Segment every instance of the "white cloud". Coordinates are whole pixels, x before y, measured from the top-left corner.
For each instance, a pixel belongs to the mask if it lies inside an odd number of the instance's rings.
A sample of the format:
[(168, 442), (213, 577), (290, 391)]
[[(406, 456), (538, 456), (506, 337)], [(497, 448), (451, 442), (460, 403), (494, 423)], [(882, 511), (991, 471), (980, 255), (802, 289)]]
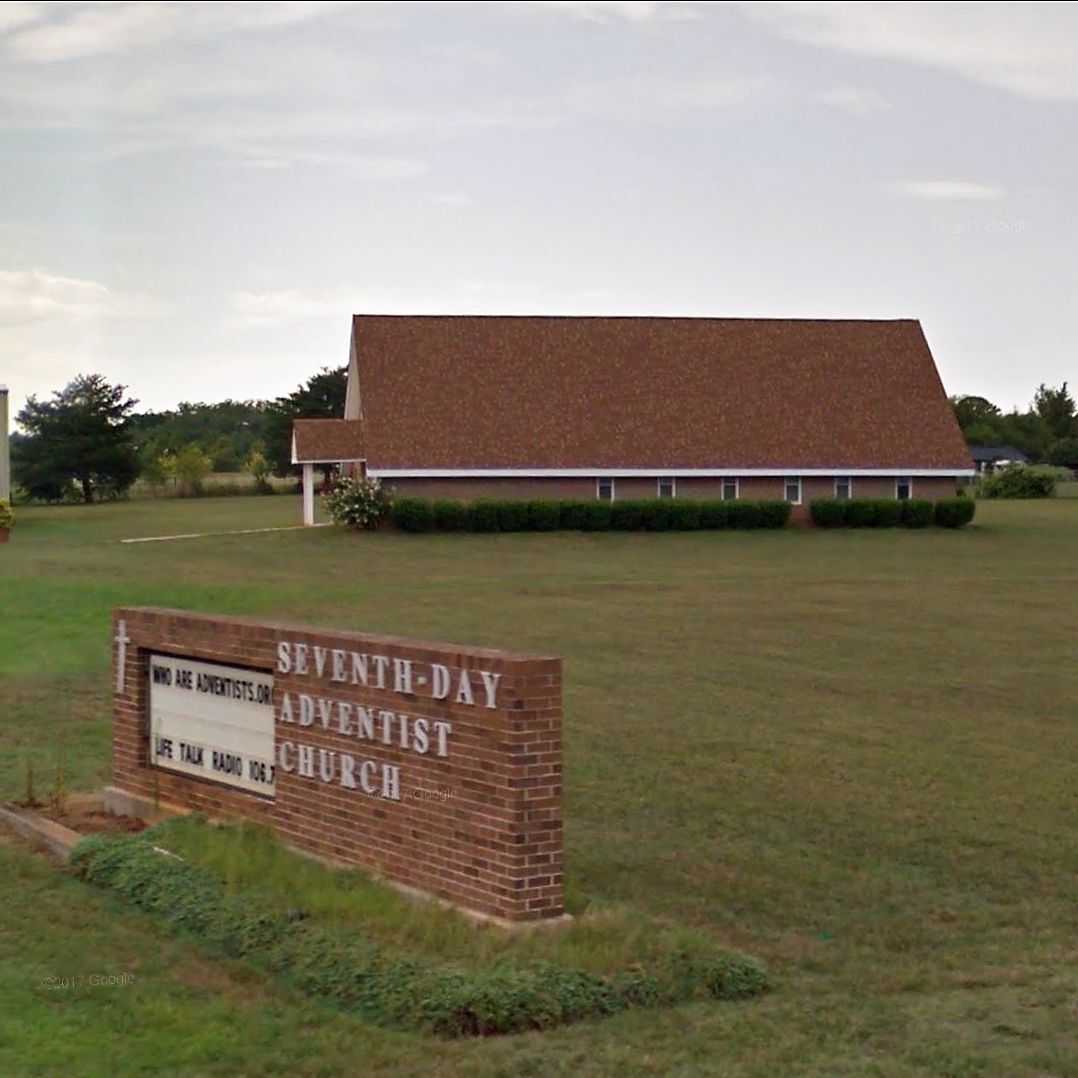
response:
[(466, 207), (472, 205), (474, 201), (473, 197), (465, 193), (446, 192), (435, 194), (431, 196), (431, 201), (439, 205), (451, 207)]
[(561, 97), (561, 109), (571, 115), (636, 122), (655, 121), (703, 114), (739, 106), (761, 97), (778, 85), (771, 76), (763, 74), (720, 73), (699, 76), (655, 76), (627, 77), (580, 85), (566, 90)]
[(0, 34), (6, 34), (22, 26), (30, 24), (41, 18), (44, 12), (42, 4), (36, 3), (14, 2), (8, 2), (0, 6)]
[[(60, 6), (58, 17), (42, 19), (43, 5), (16, 5), (37, 8), (18, 21), (16, 27), (33, 22), (8, 36), (6, 44), (11, 55), (20, 60), (38, 63), (51, 63), (137, 51), (171, 41), (209, 37), (232, 32), (282, 27), (336, 13), (356, 5), (349, 3), (169, 3), (136, 2)], [(54, 7), (48, 14), (57, 15)]]
[(814, 100), (824, 106), (855, 115), (864, 115), (888, 109), (890, 105), (886, 98), (876, 90), (862, 86), (843, 84), (822, 89), (814, 95)]
[(137, 293), (115, 291), (98, 282), (88, 280), (51, 275), (38, 270), (0, 271), (0, 323), (7, 324), (48, 320), (119, 319), (151, 317), (163, 313), (164, 305), (151, 297)]
[(639, 24), (657, 20), (670, 21), (682, 21), (699, 17), (694, 5), (669, 2), (607, 2), (583, 0), (550, 0), (536, 5), (541, 8), (565, 11), (579, 20), (607, 25), (618, 21)]
[(1078, 100), (1078, 6), (1067, 4), (1038, 5), (1026, 3), (808, 3), (745, 3), (741, 6), (754, 18), (768, 25), (780, 36), (813, 45), (828, 47), (856, 54), (905, 61), (941, 69), (1033, 99), (1054, 100)]
[(996, 200), (1005, 197), (1006, 193), (1005, 189), (998, 185), (967, 181), (951, 180), (933, 180), (929, 181), (902, 181), (892, 185), (899, 193), (916, 198), (927, 200)]

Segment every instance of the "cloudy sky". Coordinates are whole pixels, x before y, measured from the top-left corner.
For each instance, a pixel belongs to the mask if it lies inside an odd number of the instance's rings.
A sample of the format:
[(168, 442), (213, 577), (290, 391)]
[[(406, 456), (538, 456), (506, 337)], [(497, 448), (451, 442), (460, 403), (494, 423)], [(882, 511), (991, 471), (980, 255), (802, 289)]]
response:
[(882, 3), (484, 3), (4, 3), (0, 8), (0, 378), (10, 386), (16, 410), (30, 393), (46, 396), (80, 372), (100, 371), (157, 410), (188, 401), (270, 397), (289, 391), (321, 366), (344, 363), (352, 312), (647, 314), (921, 318), (949, 392), (982, 392), (1004, 406), (1027, 403), (1038, 383), (1078, 382), (1078, 6), (1066, 4)]

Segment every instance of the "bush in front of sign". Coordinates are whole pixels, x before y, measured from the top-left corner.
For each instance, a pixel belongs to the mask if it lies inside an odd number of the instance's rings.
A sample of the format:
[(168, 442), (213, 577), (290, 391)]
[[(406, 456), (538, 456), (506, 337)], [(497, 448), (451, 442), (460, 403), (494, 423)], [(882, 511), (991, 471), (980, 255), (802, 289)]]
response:
[(14, 516), (9, 502), (5, 500), (0, 500), (0, 541), (6, 540), (14, 522)]
[(381, 485), (379, 480), (356, 476), (341, 477), (333, 488), (323, 495), (323, 503), (331, 519), (335, 523), (359, 530), (371, 530), (380, 526), (390, 514), (393, 503), (389, 490)]
[(582, 1019), (694, 1000), (742, 1000), (768, 991), (772, 979), (752, 957), (721, 951), (694, 953), (684, 946), (666, 947), (630, 968), (600, 973), (551, 961), (505, 956), (493, 962), (450, 962), (387, 944), (328, 921), (289, 917), (256, 889), (232, 892), (221, 873), (171, 854), (160, 846), (179, 821), (166, 821), (137, 835), (99, 834), (82, 838), (68, 859), (76, 875), (89, 883), (114, 890), (139, 907), (218, 953), (248, 960), (261, 971), (284, 978), (307, 995), (327, 999), (380, 1025), (427, 1032), (445, 1037), (482, 1036), (544, 1029)]

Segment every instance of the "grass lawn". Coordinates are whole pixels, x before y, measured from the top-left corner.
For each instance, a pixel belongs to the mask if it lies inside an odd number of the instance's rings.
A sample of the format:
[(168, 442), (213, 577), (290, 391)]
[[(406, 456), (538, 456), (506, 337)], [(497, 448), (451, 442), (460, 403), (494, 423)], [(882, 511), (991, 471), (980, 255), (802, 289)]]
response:
[[(1078, 1075), (1078, 827), (1077, 500), (979, 503), (977, 522), (965, 531), (357, 536), (326, 528), (122, 546), (118, 538), (295, 524), (299, 499), (283, 496), (20, 510), (12, 542), (0, 547), (4, 616), (0, 621), (0, 800), (23, 796), (28, 755), (45, 795), (62, 740), (72, 788), (97, 788), (108, 776), (109, 609), (139, 602), (256, 615), (559, 654), (565, 659), (566, 851), (568, 886), (574, 903), (625, 904), (762, 957), (779, 976), (777, 991), (756, 1001), (643, 1011), (533, 1035), (450, 1043), (380, 1030), (297, 996), (158, 930), (153, 922), (61, 874), (11, 839), (0, 843), (0, 1074), (192, 1073), (675, 1074)], [(133, 971), (134, 985), (46, 989), (41, 978)]]

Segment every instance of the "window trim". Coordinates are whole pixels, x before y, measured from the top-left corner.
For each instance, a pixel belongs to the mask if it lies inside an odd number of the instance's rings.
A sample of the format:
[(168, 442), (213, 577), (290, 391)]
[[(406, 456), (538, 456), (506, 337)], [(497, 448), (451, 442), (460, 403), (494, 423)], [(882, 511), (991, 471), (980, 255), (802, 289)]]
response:
[[(723, 476), (720, 487), (720, 499), (724, 501), (727, 500), (739, 500), (740, 496), (740, 476)], [(726, 485), (731, 482), (733, 485), (733, 498), (728, 498), (726, 492)]]
[[(783, 493), (784, 499), (792, 505), (801, 505), (803, 498), (802, 476), (785, 476), (784, 481)], [(792, 481), (797, 483), (797, 495), (796, 499), (789, 498), (789, 487)]]
[[(910, 500), (913, 498), (914, 484), (912, 475), (896, 475), (894, 478), (894, 494), (895, 500)], [(899, 484), (903, 482), (907, 485), (907, 494), (905, 499), (901, 498), (899, 494)]]
[[(595, 495), (598, 500), (606, 500), (613, 502), (616, 498), (616, 479), (612, 476), (596, 476), (596, 491)], [(601, 484), (609, 482), (610, 488), (610, 496), (608, 499), (603, 497)]]
[[(852, 500), (854, 488), (853, 475), (836, 475), (834, 481), (834, 496), (836, 500)], [(847, 493), (844, 498), (840, 497), (838, 489), (840, 480), (845, 480), (847, 488)]]
[[(668, 497), (672, 499), (677, 497), (677, 481), (675, 476), (661, 476), (656, 478), (656, 498), (663, 498)], [(665, 496), (662, 492), (663, 484), (667, 482), (670, 484), (670, 494)]]

